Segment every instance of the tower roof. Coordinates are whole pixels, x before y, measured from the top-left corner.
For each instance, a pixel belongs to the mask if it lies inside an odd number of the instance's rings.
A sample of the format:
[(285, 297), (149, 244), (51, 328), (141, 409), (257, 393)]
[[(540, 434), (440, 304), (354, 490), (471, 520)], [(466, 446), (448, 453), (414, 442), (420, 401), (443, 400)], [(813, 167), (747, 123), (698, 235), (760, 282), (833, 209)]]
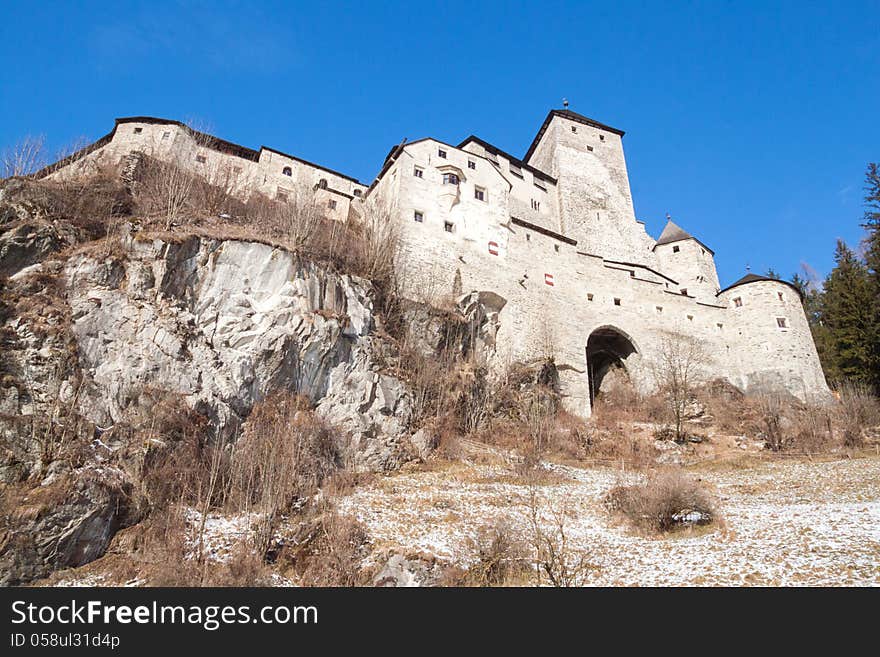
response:
[(623, 137), (624, 131), (612, 127), (567, 109), (554, 109), (549, 112), (524, 157), (523, 161), (528, 162), (532, 154), (537, 147), (547, 128), (554, 117), (559, 117), (563, 118), (613, 133)]
[(714, 251), (702, 242), (676, 224), (669, 218), (658, 240), (656, 241), (655, 246), (663, 245), (688, 239), (692, 239), (714, 255)]
[(786, 280), (773, 278), (752, 273), (748, 273), (736, 281), (732, 284), (723, 289), (718, 292), (719, 295), (727, 291), (739, 286), (751, 283), (764, 281), (778, 283), (785, 285), (795, 290), (800, 298), (803, 298), (801, 291), (792, 283)]

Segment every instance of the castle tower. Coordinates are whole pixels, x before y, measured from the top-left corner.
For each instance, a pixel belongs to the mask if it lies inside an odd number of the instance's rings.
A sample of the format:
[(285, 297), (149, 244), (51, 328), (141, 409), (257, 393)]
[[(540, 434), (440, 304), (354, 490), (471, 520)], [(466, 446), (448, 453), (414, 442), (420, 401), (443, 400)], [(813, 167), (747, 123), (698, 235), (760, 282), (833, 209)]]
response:
[(557, 187), (559, 198), (559, 231), (577, 240), (579, 250), (608, 259), (652, 266), (656, 263), (651, 250), (653, 242), (646, 234), (643, 226), (635, 217), (622, 142), (624, 132), (566, 109), (549, 112), (524, 159), (527, 163), (548, 173), (558, 180)]
[(660, 270), (678, 282), (680, 291), (686, 291), (687, 295), (692, 296), (705, 303), (715, 303), (720, 287), (712, 250), (669, 219), (660, 237), (653, 247)]

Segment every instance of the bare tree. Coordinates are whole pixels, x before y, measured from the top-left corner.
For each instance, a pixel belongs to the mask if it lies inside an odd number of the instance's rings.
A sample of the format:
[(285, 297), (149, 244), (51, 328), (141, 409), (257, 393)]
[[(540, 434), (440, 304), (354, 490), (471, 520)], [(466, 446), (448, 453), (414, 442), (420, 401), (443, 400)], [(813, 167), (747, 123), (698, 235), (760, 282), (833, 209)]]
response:
[(673, 436), (676, 442), (682, 442), (686, 437), (684, 426), (687, 408), (694, 395), (696, 385), (701, 381), (708, 357), (702, 343), (696, 339), (681, 333), (666, 332), (661, 340), (660, 351), (652, 366), (656, 385), (667, 401), (667, 410), (672, 426)]
[(2, 168), (4, 178), (20, 176), (31, 176), (44, 166), (46, 162), (44, 147), (45, 137), (41, 135), (35, 136), (26, 136), (10, 147), (4, 149), (0, 155), (0, 164)]

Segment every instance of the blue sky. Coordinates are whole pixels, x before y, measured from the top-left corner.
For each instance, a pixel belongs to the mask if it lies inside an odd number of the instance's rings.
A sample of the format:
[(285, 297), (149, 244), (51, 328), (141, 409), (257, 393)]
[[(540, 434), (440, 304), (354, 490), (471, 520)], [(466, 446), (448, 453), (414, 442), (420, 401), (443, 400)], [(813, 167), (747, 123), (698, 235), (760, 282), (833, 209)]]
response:
[(269, 145), (369, 181), (375, 176), (388, 149), (402, 139), (429, 136), (454, 143), (472, 133), (516, 155), (522, 156), (547, 112), (568, 97), (573, 110), (627, 131), (624, 141), (636, 212), (656, 238), (667, 214), (715, 249), (722, 284), (730, 283), (750, 268), (761, 273), (771, 266), (787, 277), (806, 262), (824, 275), (831, 267), (835, 238), (860, 241), (864, 168), (880, 158), (880, 1), (812, 2), (594, 3), (404, 2), (369, 3), (215, 2), (5, 2), (0, 36), (0, 145), (8, 145), (27, 134), (44, 134), (52, 151), (82, 137), (96, 138), (108, 132), (117, 116), (146, 115), (197, 121), (221, 137), (252, 147)]

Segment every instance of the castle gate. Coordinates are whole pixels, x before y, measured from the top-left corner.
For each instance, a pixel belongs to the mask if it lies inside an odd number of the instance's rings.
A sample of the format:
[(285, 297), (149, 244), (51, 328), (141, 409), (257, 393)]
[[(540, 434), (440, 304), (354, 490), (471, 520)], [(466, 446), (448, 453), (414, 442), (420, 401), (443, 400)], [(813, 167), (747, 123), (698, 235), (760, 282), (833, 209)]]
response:
[(611, 326), (602, 326), (593, 331), (589, 336), (586, 348), (587, 369), (589, 380), (589, 398), (591, 408), (598, 393), (601, 389), (603, 380), (613, 369), (619, 368), (626, 372), (626, 362), (629, 356), (639, 353), (632, 340), (623, 331)]

